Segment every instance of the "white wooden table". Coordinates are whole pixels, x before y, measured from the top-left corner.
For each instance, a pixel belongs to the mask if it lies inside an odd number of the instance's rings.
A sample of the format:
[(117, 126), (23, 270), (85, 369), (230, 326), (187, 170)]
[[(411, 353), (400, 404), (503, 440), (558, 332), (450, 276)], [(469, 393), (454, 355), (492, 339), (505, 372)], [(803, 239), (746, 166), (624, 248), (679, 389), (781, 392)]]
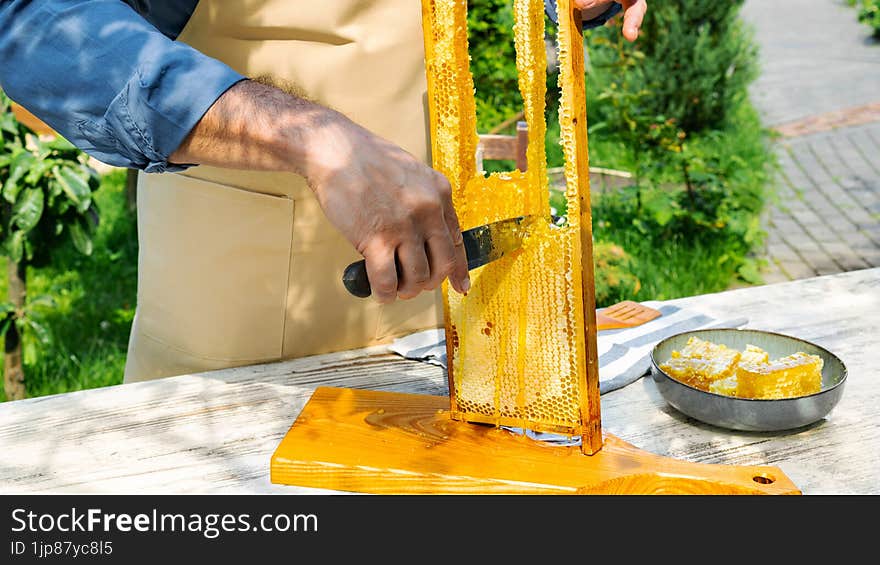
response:
[[(318, 490), (270, 484), (269, 457), (317, 386), (334, 386), (446, 395), (446, 373), (436, 366), (405, 360), (380, 347), (341, 353), (11, 402), (0, 405), (0, 493), (327, 493)], [(828, 348), (846, 363), (849, 374), (842, 400), (825, 420), (799, 431), (775, 433), (746, 433), (719, 429), (688, 419), (664, 403), (650, 377), (602, 396), (603, 429), (649, 452), (698, 462), (779, 466), (805, 494), (880, 494), (880, 384), (878, 340), (880, 333), (880, 268), (669, 301), (722, 319), (743, 316), (750, 318), (747, 327), (793, 334)]]

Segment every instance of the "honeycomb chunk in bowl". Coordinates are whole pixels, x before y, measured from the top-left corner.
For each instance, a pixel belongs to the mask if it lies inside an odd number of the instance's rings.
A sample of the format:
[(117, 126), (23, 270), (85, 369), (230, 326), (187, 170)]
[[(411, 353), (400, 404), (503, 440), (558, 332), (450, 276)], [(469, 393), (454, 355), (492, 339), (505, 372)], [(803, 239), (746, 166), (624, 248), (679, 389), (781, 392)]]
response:
[[(823, 347), (800, 338), (763, 330), (726, 328), (687, 331), (663, 339), (654, 346), (651, 355), (651, 372), (658, 391), (667, 404), (683, 414), (701, 422), (729, 429), (762, 432), (794, 429), (815, 423), (827, 416), (841, 398), (847, 377), (847, 369), (841, 359)], [(668, 360), (679, 359), (693, 337), (742, 352), (733, 375), (713, 380), (705, 390), (682, 381), (661, 368)], [(790, 383), (786, 388), (780, 382)]]
[(757, 362), (749, 361), (741, 363), (737, 366), (736, 373), (737, 382), (735, 395), (740, 397), (770, 399), (802, 396), (819, 392), (821, 387), (823, 360), (817, 355), (811, 355), (801, 352), (797, 352), (791, 355), (768, 362)]
[(673, 351), (670, 358), (659, 367), (674, 378), (702, 390), (708, 390), (713, 383), (727, 379), (733, 375), (743, 353), (722, 344), (718, 344), (692, 336), (680, 351)]

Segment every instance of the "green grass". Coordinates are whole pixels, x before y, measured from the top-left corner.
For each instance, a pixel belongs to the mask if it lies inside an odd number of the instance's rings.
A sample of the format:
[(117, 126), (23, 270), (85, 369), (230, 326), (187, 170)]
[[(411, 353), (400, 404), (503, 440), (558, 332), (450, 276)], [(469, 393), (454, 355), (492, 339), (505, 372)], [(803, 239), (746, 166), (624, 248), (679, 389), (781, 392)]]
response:
[[(614, 242), (621, 246), (633, 259), (632, 272), (642, 285), (636, 293), (625, 292), (609, 296), (601, 306), (605, 306), (620, 300), (665, 300), (725, 290), (737, 276), (737, 265), (730, 253), (728, 243), (721, 239), (689, 240), (683, 236), (677, 235), (660, 242), (651, 241), (633, 230), (614, 233)], [(601, 230), (597, 235), (606, 236)]]
[[(137, 272), (137, 234), (135, 217), (125, 204), (125, 171), (115, 171), (103, 176), (101, 188), (94, 195), (102, 218), (94, 242), (94, 253), (88, 257), (80, 255), (70, 244), (56, 250), (49, 267), (28, 269), (28, 296), (34, 298), (46, 294), (54, 298), (55, 306), (43, 314), (42, 319), (53, 335), (49, 344), (38, 343), (32, 336), (24, 336), (24, 367), (28, 396), (33, 397), (118, 384), (122, 382), (128, 338), (136, 304)], [(0, 296), (5, 302), (8, 280), (0, 276)], [(6, 273), (6, 259), (0, 257), (0, 273)], [(5, 400), (5, 394), (0, 389), (0, 400)]]

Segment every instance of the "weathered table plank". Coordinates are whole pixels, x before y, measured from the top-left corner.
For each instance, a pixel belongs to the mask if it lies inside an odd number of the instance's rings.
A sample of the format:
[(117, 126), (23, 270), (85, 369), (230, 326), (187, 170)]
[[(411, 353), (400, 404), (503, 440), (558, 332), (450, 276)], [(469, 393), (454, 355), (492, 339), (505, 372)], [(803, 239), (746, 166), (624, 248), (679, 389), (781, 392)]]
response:
[[(269, 457), (317, 386), (335, 386), (440, 395), (447, 394), (445, 371), (435, 366), (402, 359), (379, 347), (271, 364), (232, 369), (0, 404), (0, 493), (38, 492), (163, 493), (273, 493), (302, 494), (327, 492), (269, 484)], [(880, 380), (876, 379), (877, 336), (880, 332), (880, 268), (670, 301), (721, 318), (748, 316), (748, 327), (790, 333), (822, 345), (838, 355), (850, 372), (841, 402), (826, 419), (805, 429), (780, 433), (750, 433), (722, 430), (690, 420), (665, 404), (649, 377), (602, 397), (603, 428), (647, 451), (698, 462), (778, 466), (806, 493), (880, 494)]]
[(827, 418), (807, 428), (788, 432), (760, 433), (723, 430), (691, 420), (664, 404), (651, 379), (645, 379), (602, 398), (606, 429), (648, 451), (698, 462), (777, 465), (806, 493), (828, 494), (847, 493), (880, 493), (880, 380), (876, 379), (879, 356), (877, 347), (880, 330), (880, 268), (682, 299), (674, 302), (721, 317), (741, 314), (750, 320), (746, 327), (791, 334), (823, 346), (840, 357), (848, 369), (846, 387), (839, 403)]

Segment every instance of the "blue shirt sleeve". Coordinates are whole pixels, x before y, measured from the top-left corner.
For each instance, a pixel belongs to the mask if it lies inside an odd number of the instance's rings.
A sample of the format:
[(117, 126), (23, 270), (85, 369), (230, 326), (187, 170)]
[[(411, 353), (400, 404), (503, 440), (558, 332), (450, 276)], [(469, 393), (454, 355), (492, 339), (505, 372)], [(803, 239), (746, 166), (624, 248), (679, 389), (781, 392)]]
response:
[(244, 77), (226, 65), (168, 37), (121, 0), (0, 0), (0, 85), (6, 93), (79, 148), (107, 164), (153, 172), (180, 171), (191, 165), (168, 164), (168, 158), (219, 96)]

